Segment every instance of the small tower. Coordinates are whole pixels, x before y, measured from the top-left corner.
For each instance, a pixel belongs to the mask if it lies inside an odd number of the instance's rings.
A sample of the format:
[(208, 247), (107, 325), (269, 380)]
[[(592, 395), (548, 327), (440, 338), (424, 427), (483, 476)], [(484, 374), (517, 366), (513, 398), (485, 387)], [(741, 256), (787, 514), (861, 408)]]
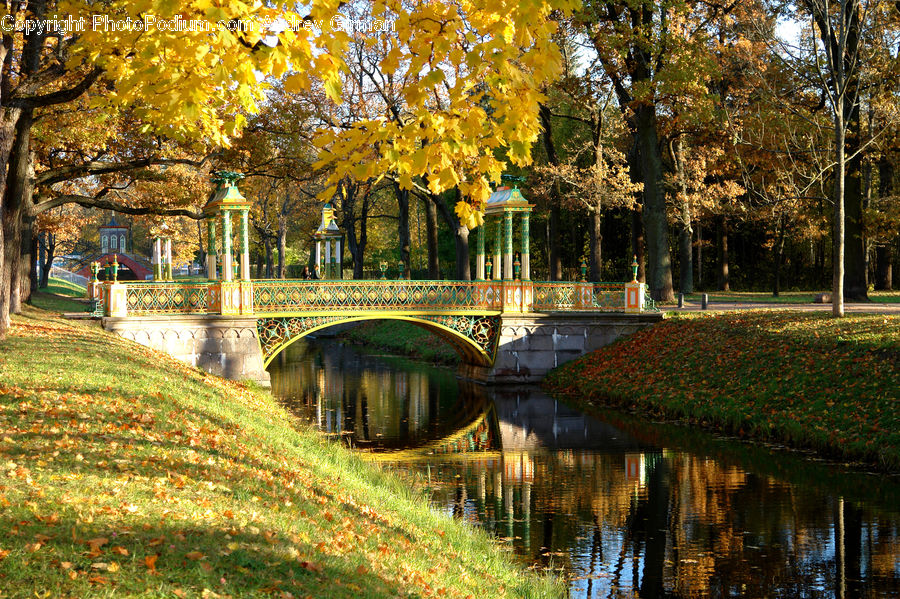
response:
[[(478, 228), (476, 254), (476, 280), (484, 280), (485, 276), (484, 260), (486, 229), (493, 230), (493, 242), (492, 279), (497, 280), (512, 280), (520, 278), (524, 281), (530, 280), (530, 216), (533, 205), (527, 202), (517, 187), (500, 186), (488, 199), (485, 213), (484, 224)], [(521, 270), (517, 277), (514, 266), (513, 232), (514, 224), (514, 216), (520, 220), (521, 242), (520, 264)]]
[[(314, 234), (316, 240), (315, 269), (314, 277), (324, 279), (342, 279), (342, 265), (341, 242), (343, 235), (334, 217), (334, 210), (330, 202), (325, 204), (322, 210), (322, 217), (320, 225)], [(332, 242), (336, 246), (332, 254)], [(323, 244), (324, 244), (324, 257), (322, 253)]]
[[(248, 217), (251, 204), (240, 192), (237, 187), (237, 182), (244, 177), (242, 174), (229, 171), (218, 171), (213, 178), (216, 188), (203, 209), (208, 227), (207, 278), (212, 281), (218, 278), (227, 283), (236, 279), (243, 281), (250, 281), (249, 248), (249, 222)], [(236, 274), (234, 268), (232, 216), (238, 218), (239, 230), (237, 253), (240, 267)], [(221, 245), (216, 244), (217, 222), (220, 222)], [(221, 267), (221, 277), (217, 277), (217, 266)]]
[(112, 253), (119, 254), (126, 254), (127, 237), (129, 230), (129, 226), (120, 225), (113, 214), (108, 224), (98, 227), (100, 241), (101, 253), (103, 255)]

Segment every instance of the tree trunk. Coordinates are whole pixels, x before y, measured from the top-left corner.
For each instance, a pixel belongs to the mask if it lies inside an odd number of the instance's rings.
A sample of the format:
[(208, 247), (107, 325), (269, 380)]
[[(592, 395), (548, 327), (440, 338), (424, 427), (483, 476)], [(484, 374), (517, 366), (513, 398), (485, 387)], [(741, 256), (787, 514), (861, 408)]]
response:
[[(368, 237), (367, 225), (369, 202), (369, 193), (363, 194), (360, 217), (356, 217), (353, 207), (355, 203), (356, 194), (348, 185), (342, 210), (343, 216), (342, 225), (346, 233), (347, 245), (350, 251), (353, 263), (353, 279), (362, 280), (364, 276), (364, 255)], [(359, 232), (357, 233), (356, 222), (359, 221)]]
[[(7, 168), (0, 168), (0, 340), (4, 339), (10, 324), (10, 276), (6, 258), (8, 247), (16, 241), (8, 236), (12, 228), (12, 218), (18, 219), (18, 211), (8, 204), (7, 195)], [(9, 162), (10, 155), (15, 137), (16, 125), (20, 112), (19, 110), (6, 108), (0, 117), (0, 165), (6, 166)], [(16, 212), (14, 216), (10, 211)]]
[(636, 135), (640, 154), (641, 170), (644, 185), (643, 220), (646, 235), (648, 276), (648, 283), (651, 297), (658, 301), (674, 301), (674, 294), (668, 240), (668, 227), (666, 215), (666, 206), (662, 183), (662, 164), (657, 129), (656, 106), (646, 103), (638, 106), (635, 110)]
[[(551, 281), (562, 280), (562, 265), (560, 249), (560, 192), (558, 182), (554, 182), (551, 187), (549, 203), (550, 209), (548, 250), (549, 262), (549, 277)], [(552, 134), (551, 112), (547, 106), (540, 104), (540, 117), (542, 124), (542, 139), (549, 164), (555, 166), (560, 165)]]
[(719, 277), (718, 286), (720, 291), (730, 291), (728, 233), (726, 217), (720, 217), (718, 221), (719, 253)]
[(693, 292), (693, 273), (692, 230), (691, 225), (692, 219), (690, 203), (688, 199), (685, 170), (683, 145), (679, 137), (674, 142), (674, 148), (672, 152), (677, 171), (678, 178), (681, 191), (681, 213), (678, 221), (679, 235), (679, 264), (680, 268), (679, 287), (681, 293), (688, 294)]
[(876, 267), (875, 290), (892, 290), (893, 251), (889, 245), (880, 245), (875, 247), (875, 261)]
[(279, 217), (277, 238), (278, 254), (278, 274), (277, 278), (282, 279), (286, 279), (286, 244), (287, 228), (286, 217), (283, 216)]
[(696, 268), (695, 268), (697, 279), (697, 289), (703, 289), (703, 280), (702, 276), (703, 272), (703, 257), (702, 252), (703, 244), (702, 225), (702, 221), (698, 218), (696, 230), (697, 235), (696, 240), (697, 247), (696, 252)]
[(29, 213), (23, 214), (22, 223), (23, 228), (22, 237), (19, 280), (20, 284), (20, 299), (22, 304), (31, 304), (31, 293), (36, 290), (38, 285), (37, 274), (35, 263), (37, 252), (37, 240), (34, 233), (34, 216)]
[[(875, 290), (892, 290), (893, 247), (890, 241), (882, 241), (875, 246)], [(879, 197), (883, 199), (893, 195), (893, 163), (883, 155), (878, 161), (879, 177)]]
[(776, 225), (776, 240), (773, 246), (774, 255), (773, 297), (780, 297), (780, 279), (784, 242), (784, 233), (785, 229), (783, 217), (779, 215)]
[(834, 183), (833, 255), (833, 284), (832, 295), (834, 316), (840, 317), (844, 316), (844, 228), (845, 216), (844, 211), (845, 171), (846, 167), (845, 154), (845, 132), (842, 112), (838, 109), (835, 113), (835, 141), (836, 161)]
[(592, 225), (590, 229), (590, 280), (594, 282), (602, 281), (602, 250), (601, 246), (602, 238), (602, 213), (599, 205), (592, 210)]
[(688, 220), (687, 226), (680, 222), (679, 241), (680, 279), (680, 292), (686, 294), (693, 293), (693, 278), (694, 280), (693, 270), (692, 229)]
[[(643, 223), (640, 210), (631, 210), (630, 232), (632, 255), (632, 259), (636, 259), (638, 266), (638, 282), (646, 283), (645, 257), (644, 254), (644, 234)], [(628, 262), (629, 268), (632, 262)]]
[[(204, 271), (205, 271), (207, 262), (206, 246), (203, 240), (203, 225), (205, 221), (201, 220), (196, 220), (197, 232), (197, 238), (199, 249), (198, 261)], [(260, 273), (257, 271), (257, 278), (260, 278)]]
[[(864, 196), (861, 176), (862, 156), (860, 150), (860, 107), (858, 101), (852, 102), (848, 100), (846, 123), (847, 129), (845, 145), (847, 155), (852, 157), (846, 161), (847, 171), (845, 177), (844, 199), (845, 207), (845, 256), (844, 294), (845, 300), (860, 301), (868, 301), (868, 288), (865, 231), (863, 218), (864, 212)], [(855, 96), (855, 89), (850, 89), (848, 93)], [(852, 41), (848, 39), (848, 44)]]
[(269, 279), (273, 278), (273, 249), (271, 239), (267, 236), (263, 238), (263, 243), (265, 254), (265, 278)]
[[(0, 231), (0, 305), (0, 339), (4, 339), (11, 323), (10, 314), (19, 310), (18, 261), (21, 247), (20, 224), (26, 181), (31, 160), (30, 151), (31, 127), (33, 123), (33, 109), (3, 108), (0, 113)], [(21, 55), (19, 84), (38, 71), (47, 29), (25, 35)], [(13, 42), (4, 35), (2, 83), (10, 83), (13, 55), (12, 48)], [(42, 20), (47, 10), (47, 1), (37, 0), (28, 4), (32, 20)], [(0, 98), (4, 103), (9, 98)]]
[[(431, 199), (436, 206), (442, 218), (445, 222), (455, 234), (456, 254), (456, 276), (457, 280), (471, 280), (469, 260), (468, 228), (464, 224), (460, 223), (455, 211), (450, 207), (442, 195), (438, 195), (432, 194)], [(460, 190), (457, 188), (454, 195), (454, 202), (460, 201)]]
[(424, 200), (426, 211), (426, 238), (428, 262), (428, 278), (431, 280), (437, 280), (441, 278), (439, 256), (438, 233), (438, 221), (437, 208), (434, 202), (429, 199)]
[(42, 233), (40, 238), (41, 260), (41, 267), (39, 287), (44, 288), (48, 287), (49, 273), (55, 258), (56, 242), (56, 235), (49, 233)]
[(562, 279), (562, 266), (560, 242), (561, 236), (561, 208), (557, 203), (550, 206), (549, 231), (549, 238), (548, 242), (549, 248), (549, 277), (551, 281), (558, 281)]
[(468, 241), (469, 231), (465, 225), (461, 224), (457, 226), (455, 233), (456, 247), (456, 274), (457, 280), (467, 281), (471, 280), (471, 276), (469, 260), (469, 245)]
[(33, 122), (32, 110), (23, 110), (17, 122), (15, 137), (9, 158), (9, 167), (4, 198), (5, 209), (2, 217), (5, 243), (3, 273), (2, 277), (4, 286), (3, 293), (7, 299), (5, 303), (0, 300), (0, 320), (9, 319), (9, 315), (19, 313), (21, 309), (20, 281), (21, 269), (21, 257), (24, 209), (29, 198), (28, 194), (31, 187), (29, 180), (31, 127)]
[[(638, 266), (638, 282), (646, 283), (644, 248), (644, 231), (640, 207), (631, 211), (630, 227), (631, 255), (628, 256), (626, 274), (630, 272), (632, 260), (636, 259)], [(629, 173), (632, 183), (638, 183), (642, 182), (641, 165), (637, 147), (633, 145), (628, 155)], [(639, 206), (643, 204), (643, 193), (635, 193), (635, 203)]]
[(395, 184), (395, 189), (399, 212), (398, 215), (398, 235), (400, 258), (404, 265), (403, 277), (409, 279), (411, 274), (410, 251), (409, 199), (409, 190), (400, 189), (399, 184)]

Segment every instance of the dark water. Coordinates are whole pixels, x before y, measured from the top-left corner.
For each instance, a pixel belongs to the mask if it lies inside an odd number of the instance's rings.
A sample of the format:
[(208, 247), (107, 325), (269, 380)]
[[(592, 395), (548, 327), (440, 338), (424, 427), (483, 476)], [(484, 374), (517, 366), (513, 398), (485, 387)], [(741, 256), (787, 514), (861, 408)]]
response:
[(452, 370), (385, 356), (371, 355), (333, 341), (296, 342), (270, 367), (274, 390), (295, 412), (329, 434), (367, 453), (366, 457), (421, 477), (431, 489), (435, 508), (483, 527), (509, 545), (528, 567), (558, 571), (568, 579), (571, 597), (900, 597), (900, 482), (895, 478), (854, 471), (795, 454), (722, 439), (682, 427), (658, 425), (613, 412), (588, 417), (532, 387), (496, 390), (458, 382)]

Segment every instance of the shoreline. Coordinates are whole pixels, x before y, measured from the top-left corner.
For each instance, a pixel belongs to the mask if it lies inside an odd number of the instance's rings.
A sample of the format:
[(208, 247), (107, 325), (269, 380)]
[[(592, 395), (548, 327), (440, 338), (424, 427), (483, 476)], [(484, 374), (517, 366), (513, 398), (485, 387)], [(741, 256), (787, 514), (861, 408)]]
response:
[(717, 433), (814, 452), (818, 456), (893, 473), (900, 472), (900, 426), (896, 393), (900, 386), (900, 317), (880, 315), (856, 315), (837, 320), (817, 314), (768, 310), (674, 317), (552, 371), (543, 383), (544, 389), (582, 408), (598, 409), (609, 408), (691, 426), (698, 426)]

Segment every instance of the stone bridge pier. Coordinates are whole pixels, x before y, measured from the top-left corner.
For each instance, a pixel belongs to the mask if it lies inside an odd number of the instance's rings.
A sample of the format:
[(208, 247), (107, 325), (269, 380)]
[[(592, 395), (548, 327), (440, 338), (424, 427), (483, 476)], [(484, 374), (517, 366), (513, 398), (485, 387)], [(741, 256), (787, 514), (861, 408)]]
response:
[(468, 379), (487, 384), (506, 384), (539, 382), (553, 368), (605, 346), (620, 338), (661, 320), (663, 315), (659, 313), (625, 314), (612, 313), (530, 313), (517, 315), (506, 314), (502, 316), (494, 362), (491, 366), (460, 364), (460, 375)]
[(257, 331), (257, 319), (251, 316), (191, 315), (165, 316), (105, 317), (102, 322), (104, 328), (125, 338), (156, 350), (165, 352), (179, 360), (215, 375), (234, 380), (251, 380), (268, 387), (270, 380), (268, 372), (264, 369)]

